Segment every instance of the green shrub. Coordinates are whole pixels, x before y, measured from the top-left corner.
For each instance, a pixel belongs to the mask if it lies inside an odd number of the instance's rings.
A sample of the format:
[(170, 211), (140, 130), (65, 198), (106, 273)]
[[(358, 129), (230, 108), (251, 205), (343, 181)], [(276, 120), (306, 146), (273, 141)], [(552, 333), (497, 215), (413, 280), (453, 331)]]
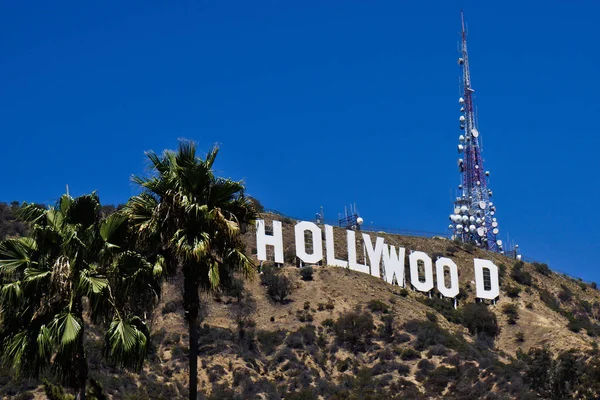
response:
[(493, 313), (489, 311), (485, 305), (481, 303), (470, 303), (463, 307), (462, 311), (462, 322), (472, 335), (485, 335), (493, 338), (499, 333), (499, 329), (496, 317)]
[(292, 292), (292, 282), (284, 275), (273, 270), (272, 270), (262, 275), (263, 282), (267, 287), (267, 294), (272, 300), (284, 303), (287, 298)]
[(419, 301), (433, 309), (442, 315), (450, 322), (457, 323), (461, 323), (461, 315), (460, 311), (456, 310), (454, 307), (452, 300), (446, 299), (442, 299), (435, 296), (431, 298), (419, 298)]
[(380, 312), (385, 314), (389, 312), (389, 308), (386, 304), (379, 300), (372, 300), (368, 302), (367, 308), (369, 309), (373, 312)]
[(43, 384), (44, 391), (49, 400), (73, 400), (76, 398), (69, 394), (65, 393), (64, 388), (61, 386), (54, 385), (46, 380), (44, 379)]
[(436, 323), (438, 320), (437, 315), (433, 313), (429, 312), (426, 312), (426, 318), (430, 321)]
[(459, 251), (460, 250), (456, 247), (452, 245), (448, 245), (445, 250), (447, 255), (450, 256), (454, 256), (455, 253)]
[(230, 297), (234, 297), (239, 303), (242, 299), (244, 294), (244, 285), (242, 280), (241, 279), (233, 278), (225, 290), (225, 294)]
[(539, 291), (540, 297), (540, 298), (544, 304), (551, 309), (556, 312), (561, 312), (561, 310), (560, 305), (555, 296), (548, 291), (544, 289), (543, 289)]
[(279, 345), (283, 343), (285, 336), (285, 332), (281, 330), (275, 331), (258, 330), (256, 333), (256, 338), (260, 344), (263, 352), (268, 355), (273, 353)]
[(551, 275), (552, 271), (550, 269), (547, 264), (543, 263), (534, 262), (533, 265), (534, 269), (538, 272), (546, 276), (547, 276)]
[(382, 320), (383, 324), (381, 328), (381, 335), (383, 338), (390, 339), (393, 337), (394, 331), (394, 314), (387, 314), (382, 317)]
[(357, 349), (363, 346), (368, 338), (372, 335), (375, 328), (371, 314), (365, 312), (351, 311), (340, 315), (340, 316), (335, 322), (333, 326), (334, 333), (339, 341), (348, 345), (355, 349)]
[(505, 304), (502, 308), (503, 313), (508, 317), (508, 323), (512, 325), (516, 324), (516, 321), (519, 317), (519, 313), (518, 308), (515, 304), (509, 303), (511, 304)]
[(332, 327), (334, 326), (334, 322), (333, 319), (329, 318), (326, 318), (322, 323), (323, 326), (326, 327)]
[(522, 284), (528, 286), (532, 286), (532, 278), (531, 274), (523, 269), (524, 263), (521, 261), (517, 261), (514, 265), (510, 275), (512, 279), (516, 281), (517, 283)]
[(521, 293), (521, 288), (517, 286), (513, 286), (509, 285), (510, 286), (506, 286), (505, 290), (508, 297), (509, 296), (511, 298), (515, 298), (519, 297), (520, 291)]
[(524, 332), (523, 331), (519, 331), (516, 333), (515, 340), (520, 343), (524, 342), (525, 338)]
[(558, 295), (558, 298), (564, 303), (570, 302), (572, 299), (572, 292), (567, 286), (563, 285), (561, 285), (561, 290)]
[(420, 352), (415, 350), (411, 348), (407, 348), (402, 351), (402, 352), (400, 356), (402, 360), (407, 361), (412, 360), (419, 359), (422, 357), (421, 356)]
[(287, 248), (284, 252), (284, 259), (285, 263), (292, 265), (296, 264), (296, 254), (295, 250), (291, 248)]
[(312, 267), (304, 267), (300, 269), (300, 274), (302, 278), (302, 280), (307, 281), (312, 281), (313, 279), (313, 274), (314, 272)]
[(297, 310), (296, 312), (298, 320), (301, 322), (312, 322), (314, 318), (311, 312), (306, 310)]
[(399, 292), (399, 295), (403, 297), (407, 297), (409, 293), (407, 289), (405, 288), (401, 288)]

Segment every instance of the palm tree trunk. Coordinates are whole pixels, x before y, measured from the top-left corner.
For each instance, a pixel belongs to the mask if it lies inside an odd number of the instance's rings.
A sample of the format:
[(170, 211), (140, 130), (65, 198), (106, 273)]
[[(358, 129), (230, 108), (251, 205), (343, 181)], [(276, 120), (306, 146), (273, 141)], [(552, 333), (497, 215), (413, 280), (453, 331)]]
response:
[(198, 350), (198, 307), (195, 307), (190, 310), (189, 317), (189, 349), (190, 347), (189, 356), (189, 400), (197, 400), (198, 372), (198, 356), (197, 358)]
[(80, 337), (79, 337), (77, 345), (77, 352), (75, 358), (75, 366), (77, 369), (76, 376), (76, 380), (78, 391), (76, 400), (86, 400), (86, 387), (88, 375), (88, 369), (87, 360), (85, 354), (84, 344), (83, 340), (84, 334), (84, 324), (82, 324)]
[(186, 269), (184, 272), (184, 309), (186, 310), (189, 329), (189, 400), (197, 400), (198, 372), (198, 361), (197, 357), (198, 351), (198, 326), (199, 304), (199, 299), (196, 275), (188, 270), (187, 276), (185, 276)]

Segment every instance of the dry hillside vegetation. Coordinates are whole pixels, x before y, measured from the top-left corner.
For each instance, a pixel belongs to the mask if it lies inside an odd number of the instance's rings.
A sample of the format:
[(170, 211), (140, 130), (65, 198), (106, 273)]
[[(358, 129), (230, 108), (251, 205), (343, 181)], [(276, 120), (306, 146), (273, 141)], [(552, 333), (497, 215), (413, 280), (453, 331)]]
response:
[[(434, 291), (431, 296), (389, 284), (372, 276), (341, 268), (321, 266), (300, 269), (295, 266), (293, 220), (284, 220), (285, 267), (277, 268), (270, 262), (265, 262), (260, 273), (253, 280), (233, 285), (227, 292), (205, 299), (204, 317), (200, 334), (200, 390), (205, 399), (397, 399), (444, 398), (456, 399), (597, 398), (600, 378), (597, 345), (600, 328), (600, 292), (593, 286), (550, 271), (544, 264), (528, 264), (439, 238), (433, 239), (370, 233), (373, 240), (377, 234), (390, 244), (425, 252), (434, 258), (441, 255), (452, 258), (458, 266), (461, 290), (458, 309)], [(187, 393), (187, 332), (181, 304), (181, 277), (175, 276), (165, 283), (162, 299), (152, 318), (152, 353), (141, 375), (123, 372), (101, 360), (102, 337), (89, 338), (87, 345), (90, 362), (90, 374), (102, 387), (108, 399), (183, 399)], [(474, 295), (473, 257), (492, 260), (501, 270), (501, 298), (496, 304), (475, 304)], [(0, 382), (5, 398), (46, 398), (39, 382), (12, 379), (5, 373)], [(336, 257), (345, 258), (346, 236), (343, 230), (336, 229)], [(254, 231), (249, 229), (245, 238), (249, 252), (256, 253)], [(267, 225), (279, 216), (266, 215)], [(362, 245), (357, 245), (358, 259), (362, 259)]]

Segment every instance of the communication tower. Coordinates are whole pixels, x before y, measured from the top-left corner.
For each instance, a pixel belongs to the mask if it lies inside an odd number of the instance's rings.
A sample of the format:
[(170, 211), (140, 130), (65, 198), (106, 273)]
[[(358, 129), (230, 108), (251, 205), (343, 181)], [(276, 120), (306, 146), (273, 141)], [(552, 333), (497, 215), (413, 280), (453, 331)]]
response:
[(460, 108), (459, 125), (461, 132), (457, 149), (459, 154), (458, 165), (461, 176), (461, 183), (458, 187), (459, 195), (454, 202), (454, 213), (450, 215), (451, 223), (448, 228), (453, 231), (453, 238), (467, 243), (471, 243), (483, 248), (498, 252), (503, 252), (502, 241), (498, 239), (499, 230), (496, 215), (496, 208), (492, 200), (492, 192), (488, 185), (489, 171), (484, 170), (481, 145), (481, 137), (478, 131), (474, 105), (474, 90), (471, 84), (465, 25), (462, 10), (461, 12), (461, 52), (458, 62), (461, 69), (461, 96), (458, 101)]
[(357, 211), (356, 204), (350, 205), (349, 210), (346, 206), (343, 214), (338, 214), (338, 225), (347, 229), (356, 230), (360, 230), (360, 227), (363, 222), (363, 218), (359, 216)]

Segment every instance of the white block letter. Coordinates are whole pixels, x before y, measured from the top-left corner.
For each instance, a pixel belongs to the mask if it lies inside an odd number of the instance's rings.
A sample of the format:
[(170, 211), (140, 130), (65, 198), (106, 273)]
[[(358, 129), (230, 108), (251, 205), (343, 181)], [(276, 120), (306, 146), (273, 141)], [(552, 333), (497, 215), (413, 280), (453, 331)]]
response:
[[(417, 251), (410, 254), (409, 258), (410, 264), (411, 279), (411, 283), (417, 291), (428, 292), (433, 289), (434, 286), (432, 260), (427, 254)], [(425, 281), (421, 282), (419, 278), (419, 273), (418, 262), (422, 261), (424, 265), (424, 269)]]
[(383, 257), (383, 261), (385, 272), (385, 278), (386, 282), (392, 284), (394, 276), (395, 275), (397, 282), (399, 286), (404, 287), (404, 273), (405, 249), (402, 247), (400, 247), (397, 254), (394, 246), (390, 245), (384, 244)]
[[(477, 298), (494, 300), (499, 296), (499, 278), (497, 265), (496, 267), (490, 260), (474, 259), (474, 267), (476, 287), (476, 296)], [(488, 270), (490, 279), (488, 288), (486, 288), (484, 276), (484, 269)]]
[(369, 274), (369, 267), (365, 264), (361, 264), (357, 262), (356, 248), (356, 244), (355, 231), (351, 230), (347, 230), (347, 237), (348, 259), (348, 265), (350, 269), (360, 272)]
[(380, 266), (384, 244), (384, 239), (380, 237), (377, 237), (375, 247), (374, 249), (369, 235), (364, 233), (362, 234), (365, 245), (366, 251), (368, 255), (369, 259), (369, 263), (371, 267), (370, 270), (371, 275), (381, 278), (380, 270)]
[[(446, 297), (452, 298), (456, 297), (459, 293), (459, 288), (458, 271), (457, 266), (451, 259), (442, 257), (436, 261), (437, 289), (442, 295)], [(446, 287), (445, 276), (445, 267), (448, 267), (450, 274), (450, 287)]]
[(333, 227), (329, 225), (325, 225), (326, 235), (326, 243), (327, 263), (328, 265), (342, 267), (348, 267), (348, 262), (344, 260), (340, 260), (335, 258), (335, 253), (334, 236)]
[[(306, 263), (316, 264), (323, 259), (323, 252), (321, 232), (320, 228), (312, 222), (302, 221), (295, 225), (295, 238), (296, 256)], [(312, 243), (313, 250), (312, 254), (307, 254), (306, 250), (305, 235), (305, 231), (310, 231), (312, 235)]]
[(284, 263), (283, 246), (282, 225), (280, 221), (273, 221), (273, 235), (267, 235), (265, 231), (265, 222), (261, 219), (256, 219), (257, 234), (257, 257), (259, 261), (267, 261), (266, 246), (270, 245), (274, 246), (275, 263)]

